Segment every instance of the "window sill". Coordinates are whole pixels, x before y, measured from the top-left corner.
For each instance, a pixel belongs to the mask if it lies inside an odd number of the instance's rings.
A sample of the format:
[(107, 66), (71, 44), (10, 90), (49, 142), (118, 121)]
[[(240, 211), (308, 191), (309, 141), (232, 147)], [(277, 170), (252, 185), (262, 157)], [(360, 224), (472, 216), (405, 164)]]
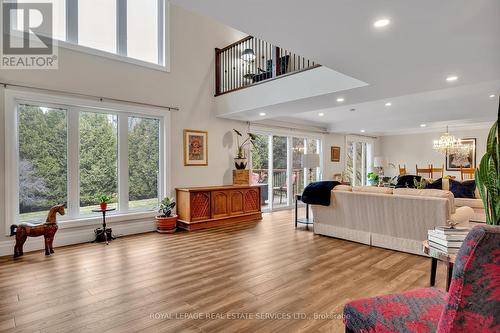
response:
[[(113, 53), (100, 50), (80, 45), (65, 41), (57, 40), (57, 47), (62, 47), (62, 48), (82, 53), (89, 54), (95, 56), (107, 58), (113, 60), (127, 63), (142, 67), (164, 72), (171, 72), (167, 65), (161, 65), (140, 60), (120, 55)], [(165, 62), (168, 63), (168, 61)]]
[[(140, 212), (133, 212), (112, 214), (106, 216), (106, 224), (113, 225), (111, 224), (117, 223), (135, 220), (146, 219), (151, 218), (152, 222), (155, 216), (159, 214), (155, 211), (142, 211)], [(95, 214), (97, 215), (88, 217), (81, 217), (73, 219), (60, 221), (58, 223), (61, 229), (79, 228), (83, 227), (92, 226), (102, 226), (102, 215), (98, 215), (98, 213)]]

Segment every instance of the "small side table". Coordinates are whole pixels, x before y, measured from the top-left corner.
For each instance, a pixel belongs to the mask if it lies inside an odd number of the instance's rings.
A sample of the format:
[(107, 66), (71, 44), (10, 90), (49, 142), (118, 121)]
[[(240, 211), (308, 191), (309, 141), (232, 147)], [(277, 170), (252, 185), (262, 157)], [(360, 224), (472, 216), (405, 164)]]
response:
[(448, 291), (451, 282), (453, 269), (454, 264), (456, 259), (456, 255), (452, 254), (447, 254), (440, 251), (429, 246), (429, 242), (427, 240), (422, 242), (423, 252), (431, 257), (430, 286), (435, 286), (436, 273), (437, 269), (437, 264), (438, 260), (443, 262), (446, 264), (447, 270), (446, 291)]
[(102, 232), (103, 234), (106, 245), (109, 245), (109, 241), (113, 240), (115, 238), (111, 237), (112, 238), (108, 240), (107, 234), (106, 221), (106, 213), (112, 211), (117, 210), (114, 208), (108, 208), (106, 209), (96, 209), (92, 210), (92, 212), (97, 213), (102, 213), (103, 226), (101, 231), (98, 229), (95, 230), (96, 236), (96, 238), (94, 242), (98, 242), (98, 239)]
[(302, 200), (302, 196), (301, 194), (297, 194), (295, 198), (295, 228), (297, 228), (298, 224), (299, 223), (304, 224), (306, 225), (306, 229), (308, 229), (308, 225), (313, 224), (313, 223), (312, 219), (309, 219), (309, 204), (306, 203), (306, 217), (304, 218), (298, 218), (298, 202)]

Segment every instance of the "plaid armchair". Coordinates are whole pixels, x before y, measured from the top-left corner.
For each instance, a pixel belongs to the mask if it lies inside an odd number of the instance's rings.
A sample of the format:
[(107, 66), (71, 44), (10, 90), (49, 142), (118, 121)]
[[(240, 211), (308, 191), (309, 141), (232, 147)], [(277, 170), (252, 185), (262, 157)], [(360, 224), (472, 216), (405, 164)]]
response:
[(423, 288), (396, 294), (357, 300), (346, 304), (344, 311), (344, 320), (346, 327), (346, 332), (366, 333), (385, 332), (436, 332), (440, 333), (457, 332), (496, 332), (500, 332), (500, 227), (481, 225), (473, 228), (460, 248), (454, 267), (451, 285), (448, 293), (436, 288)]

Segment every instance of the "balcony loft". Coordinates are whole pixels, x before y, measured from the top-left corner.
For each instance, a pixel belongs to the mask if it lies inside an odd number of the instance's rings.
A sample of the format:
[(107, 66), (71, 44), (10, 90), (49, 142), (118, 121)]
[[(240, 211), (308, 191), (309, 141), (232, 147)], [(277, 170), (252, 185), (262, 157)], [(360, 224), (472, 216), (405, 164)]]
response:
[(267, 117), (272, 118), (286, 117), (294, 113), (299, 113), (327, 107), (330, 99), (326, 98), (328, 94), (364, 86), (366, 83), (323, 66), (312, 60), (281, 47), (251, 36), (248, 36), (221, 49), (215, 48), (215, 84), (216, 112), (218, 117), (247, 121), (261, 120)]

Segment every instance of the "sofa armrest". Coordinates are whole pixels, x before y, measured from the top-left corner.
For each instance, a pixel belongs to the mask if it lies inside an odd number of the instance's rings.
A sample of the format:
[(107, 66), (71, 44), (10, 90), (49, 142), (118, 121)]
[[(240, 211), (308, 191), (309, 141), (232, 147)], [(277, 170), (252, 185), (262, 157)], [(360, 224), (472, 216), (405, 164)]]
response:
[(451, 214), (450, 219), (454, 222), (458, 223), (458, 225), (467, 225), (469, 221), (473, 216), (474, 214), (474, 210), (470, 207), (467, 206), (457, 207), (455, 213)]

